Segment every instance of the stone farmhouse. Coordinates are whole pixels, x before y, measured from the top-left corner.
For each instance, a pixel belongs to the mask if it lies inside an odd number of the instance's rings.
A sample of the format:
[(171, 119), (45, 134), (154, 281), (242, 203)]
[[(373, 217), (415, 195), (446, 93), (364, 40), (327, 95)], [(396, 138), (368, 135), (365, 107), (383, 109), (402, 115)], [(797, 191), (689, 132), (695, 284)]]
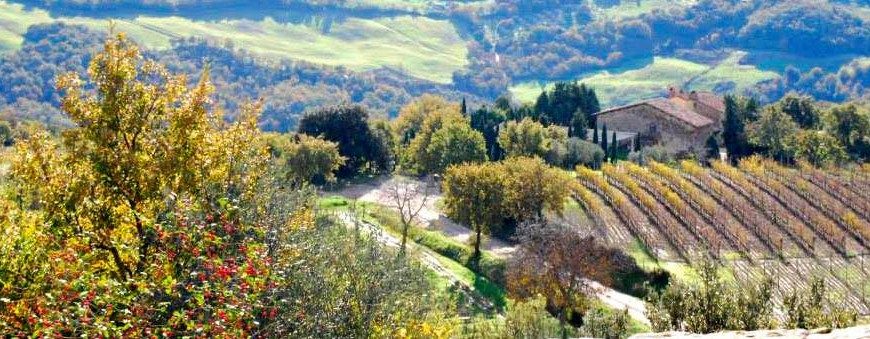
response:
[(721, 130), (725, 107), (723, 99), (715, 94), (708, 92), (685, 91), (671, 86), (666, 97), (651, 99), (623, 106), (616, 107), (604, 110), (596, 114), (599, 128), (606, 124), (609, 131), (636, 133), (642, 146), (659, 144), (676, 153), (698, 153), (703, 152), (707, 139), (716, 132)]

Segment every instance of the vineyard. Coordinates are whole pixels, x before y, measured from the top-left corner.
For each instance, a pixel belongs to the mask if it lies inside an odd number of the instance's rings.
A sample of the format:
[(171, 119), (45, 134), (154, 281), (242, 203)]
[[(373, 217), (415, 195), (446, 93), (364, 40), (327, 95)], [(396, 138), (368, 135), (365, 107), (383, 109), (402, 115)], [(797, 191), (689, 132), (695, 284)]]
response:
[(677, 167), (654, 162), (645, 167), (629, 162), (603, 166), (600, 171), (578, 166), (573, 196), (601, 237), (613, 245), (628, 249), (638, 243), (653, 260), (660, 263), (695, 264), (702, 260), (713, 260), (722, 264), (737, 285), (770, 277), (777, 283), (776, 303), (780, 303), (783, 294), (796, 288), (804, 288), (811, 277), (823, 278), (832, 292), (845, 304), (862, 314), (870, 313), (866, 299), (870, 291), (870, 275), (865, 262), (870, 254), (870, 173), (867, 166), (852, 170), (822, 170), (805, 165), (793, 169), (772, 161), (751, 156), (735, 166), (716, 161), (708, 168), (692, 161), (683, 161)]

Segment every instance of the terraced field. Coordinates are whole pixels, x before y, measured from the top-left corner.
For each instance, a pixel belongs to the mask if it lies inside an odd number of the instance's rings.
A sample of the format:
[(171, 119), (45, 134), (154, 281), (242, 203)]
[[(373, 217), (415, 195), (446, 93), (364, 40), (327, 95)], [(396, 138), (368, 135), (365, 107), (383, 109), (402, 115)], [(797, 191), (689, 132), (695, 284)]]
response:
[(603, 239), (634, 254), (641, 253), (654, 263), (672, 271), (679, 278), (692, 279), (684, 268), (701, 260), (719, 261), (735, 284), (743, 284), (769, 276), (777, 282), (776, 303), (780, 303), (783, 294), (793, 289), (806, 287), (809, 277), (823, 278), (836, 298), (862, 314), (870, 313), (866, 298), (870, 292), (869, 244), (870, 236), (870, 173), (864, 170), (844, 171), (825, 171), (809, 167), (787, 168), (771, 161), (751, 157), (734, 166), (715, 161), (709, 168), (687, 160), (675, 167), (656, 163), (644, 167), (628, 162), (604, 166), (600, 172), (581, 167), (577, 169), (577, 184), (573, 196), (589, 222)]

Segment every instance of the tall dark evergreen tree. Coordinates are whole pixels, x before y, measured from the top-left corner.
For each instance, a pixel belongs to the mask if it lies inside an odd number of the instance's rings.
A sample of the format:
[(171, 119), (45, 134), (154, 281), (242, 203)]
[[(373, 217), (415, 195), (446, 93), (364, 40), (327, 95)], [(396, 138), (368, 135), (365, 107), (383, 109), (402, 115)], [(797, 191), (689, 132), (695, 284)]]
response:
[(718, 139), (718, 132), (713, 134), (707, 139), (706, 144), (706, 158), (710, 159), (719, 158), (719, 149), (720, 147)]
[(466, 99), (463, 97), (461, 101), (460, 108), (460, 112), (463, 116), (467, 116), (468, 114), (467, 110)]
[(745, 131), (746, 117), (743, 110), (735, 97), (727, 94), (724, 98), (725, 108), (725, 117), (723, 125), (723, 131), (722, 135), (725, 146), (731, 159), (736, 160), (749, 153), (749, 146), (746, 137)]
[(538, 118), (539, 122), (546, 124), (550, 123), (549, 119), (550, 115), (550, 100), (546, 90), (541, 92), (536, 101), (534, 108), (535, 114)]
[(597, 117), (594, 115), (601, 110), (599, 101), (595, 92), (591, 87), (587, 87), (586, 98), (586, 106), (582, 109), (587, 115), (587, 123), (596, 123)]
[(608, 135), (607, 126), (605, 123), (602, 128), (601, 139), (601, 149), (605, 151), (606, 155), (609, 148), (608, 147), (608, 142), (607, 137)]
[(509, 115), (513, 115), (513, 107), (511, 104), (509, 97), (505, 96), (500, 96), (495, 100), (493, 107), (496, 110), (500, 110), (503, 114), (507, 116)]
[(593, 128), (593, 131), (592, 142), (597, 145), (599, 144), (599, 133), (598, 129), (597, 124), (593, 122), (592, 124)]
[(578, 109), (574, 114), (571, 123), (569, 127), (569, 137), (576, 137), (585, 140), (587, 135), (587, 127), (586, 114)]
[(610, 147), (610, 158), (612, 163), (616, 163), (617, 154), (618, 146), (616, 132), (613, 132)]
[(386, 170), (389, 166), (390, 157), (389, 153), (390, 147), (385, 142), (368, 123), (369, 116), (365, 108), (355, 105), (342, 105), (319, 109), (304, 115), (300, 122), (298, 130), (300, 133), (312, 136), (322, 136), (324, 139), (338, 143), (339, 153), (347, 158), (345, 164), (338, 170), (337, 175), (343, 178), (348, 178), (364, 170), (378, 172)]
[(482, 133), (484, 137), (488, 156), (490, 160), (496, 161), (502, 159), (502, 150), (497, 141), (499, 129), (499, 125), (507, 119), (500, 110), (489, 109), (484, 106), (472, 112), (470, 122), (472, 128)]
[(565, 82), (557, 82), (551, 92), (549, 99), (550, 117), (553, 124), (564, 126), (568, 126), (576, 110), (577, 102), (576, 96), (577, 92), (576, 87), (575, 89), (576, 84)]

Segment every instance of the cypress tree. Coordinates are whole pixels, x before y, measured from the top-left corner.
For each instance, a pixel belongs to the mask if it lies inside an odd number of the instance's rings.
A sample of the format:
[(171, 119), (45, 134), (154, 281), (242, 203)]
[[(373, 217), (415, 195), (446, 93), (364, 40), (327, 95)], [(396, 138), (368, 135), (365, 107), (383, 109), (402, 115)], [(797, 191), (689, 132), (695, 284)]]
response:
[(641, 150), (640, 140), (639, 139), (638, 135), (635, 135), (633, 142), (634, 147), (633, 151), (638, 152)]
[(460, 112), (462, 116), (467, 116), (467, 111), (466, 100), (463, 96), (460, 107)]
[(606, 154), (609, 149), (608, 146), (607, 134), (608, 135), (607, 131), (607, 127), (605, 123), (602, 128), (601, 139), (601, 147), (605, 152)]
[(618, 145), (617, 140), (616, 132), (612, 132), (611, 150), (610, 157), (612, 163), (616, 163)]
[(592, 142), (597, 145), (599, 144), (599, 141), (597, 124), (593, 123), (592, 122), (593, 127), (593, 131)]
[(544, 89), (538, 97), (534, 106), (535, 115), (538, 117), (539, 122), (545, 123), (549, 121), (550, 117), (550, 112), (549, 97)]
[(576, 137), (585, 140), (587, 135), (587, 123), (585, 114), (580, 110), (578, 109), (574, 114), (569, 127), (569, 137)]
[(748, 153), (748, 147), (745, 132), (745, 121), (746, 117), (737, 100), (733, 96), (727, 95), (724, 97), (725, 111), (725, 116), (723, 124), (723, 135), (724, 143), (731, 159), (739, 159), (743, 155)]
[(597, 98), (595, 91), (591, 87), (587, 87), (585, 95), (585, 105), (582, 110), (587, 114), (587, 122), (593, 124), (596, 122), (596, 116), (594, 115), (600, 111), (600, 104)]

